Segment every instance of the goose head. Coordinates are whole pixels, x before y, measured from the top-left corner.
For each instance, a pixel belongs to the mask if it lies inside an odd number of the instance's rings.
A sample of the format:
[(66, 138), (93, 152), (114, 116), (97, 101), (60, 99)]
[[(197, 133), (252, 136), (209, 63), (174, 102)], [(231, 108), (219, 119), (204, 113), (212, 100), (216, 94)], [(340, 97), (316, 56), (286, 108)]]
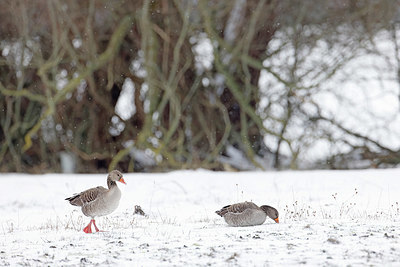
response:
[(260, 206), (260, 207), (267, 215), (269, 217), (275, 221), (277, 223), (279, 223), (279, 215), (278, 211), (274, 208), (270, 206), (266, 205), (262, 205), (264, 206)]
[(112, 181), (116, 181), (120, 182), (124, 184), (126, 184), (126, 183), (123, 178), (123, 176), (121, 172), (117, 170), (114, 170), (110, 172), (108, 178)]

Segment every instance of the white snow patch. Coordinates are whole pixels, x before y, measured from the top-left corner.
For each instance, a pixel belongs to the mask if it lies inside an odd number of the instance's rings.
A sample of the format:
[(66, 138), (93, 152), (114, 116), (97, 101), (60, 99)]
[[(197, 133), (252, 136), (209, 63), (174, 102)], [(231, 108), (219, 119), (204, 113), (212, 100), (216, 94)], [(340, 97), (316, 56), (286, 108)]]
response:
[(200, 75), (206, 71), (211, 69), (214, 61), (213, 48), (211, 41), (207, 36), (203, 33), (196, 36), (191, 37), (191, 40), (190, 40), (193, 45), (192, 49), (195, 55), (195, 64), (198, 75)]
[[(111, 215), (97, 219), (97, 226), (106, 231), (87, 235), (81, 229), (89, 222), (89, 218), (83, 216), (77, 207), (71, 206), (64, 198), (91, 187), (105, 184), (106, 175), (60, 174), (35, 175), (15, 174), (1, 174), (0, 182), (0, 265), (50, 265), (95, 265), (188, 266), (201, 265), (280, 266), (306, 264), (311, 266), (350, 265), (361, 265), (396, 266), (400, 257), (400, 213), (399, 209), (400, 195), (400, 170), (389, 170), (276, 172), (251, 172), (231, 173), (203, 171), (182, 171), (159, 174), (128, 173), (124, 175), (127, 185), (118, 184), (123, 194), (119, 208)], [(229, 227), (214, 212), (225, 205), (246, 200), (276, 207), (280, 213), (280, 225), (269, 220), (262, 225), (254, 227)], [(134, 205), (140, 205), (149, 217), (133, 215)]]
[(131, 118), (136, 112), (136, 108), (134, 100), (134, 93), (135, 89), (133, 81), (129, 78), (126, 78), (124, 82), (121, 93), (116, 104), (115, 111), (122, 119), (126, 121), (127, 120)]

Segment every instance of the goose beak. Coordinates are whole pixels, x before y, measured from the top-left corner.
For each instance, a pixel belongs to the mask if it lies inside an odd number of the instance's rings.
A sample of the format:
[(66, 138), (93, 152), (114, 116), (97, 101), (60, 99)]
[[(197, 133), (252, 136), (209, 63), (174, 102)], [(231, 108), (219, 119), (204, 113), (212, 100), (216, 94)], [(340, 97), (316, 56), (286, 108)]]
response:
[(126, 184), (126, 183), (122, 177), (119, 179), (119, 183), (120, 182), (124, 184)]
[(274, 219), (275, 222), (278, 223), (279, 223), (279, 218)]

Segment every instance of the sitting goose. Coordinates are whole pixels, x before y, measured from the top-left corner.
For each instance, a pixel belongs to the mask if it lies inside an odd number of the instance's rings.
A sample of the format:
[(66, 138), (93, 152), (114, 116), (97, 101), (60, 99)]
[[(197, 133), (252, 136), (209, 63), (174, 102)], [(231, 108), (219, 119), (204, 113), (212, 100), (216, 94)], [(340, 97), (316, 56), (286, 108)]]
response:
[(121, 172), (117, 170), (113, 170), (108, 174), (107, 181), (108, 189), (100, 186), (86, 190), (78, 194), (75, 194), (71, 197), (64, 199), (69, 201), (71, 205), (78, 206), (82, 207), (82, 211), (85, 216), (91, 217), (91, 222), (82, 230), (86, 233), (92, 233), (91, 226), (93, 224), (97, 233), (99, 230), (95, 223), (95, 217), (108, 215), (117, 209), (121, 196), (121, 192), (116, 183), (116, 181), (126, 184), (124, 180)]
[(219, 215), (224, 218), (227, 223), (231, 226), (247, 226), (260, 225), (264, 223), (267, 216), (274, 220), (277, 223), (279, 223), (279, 215), (278, 211), (274, 208), (270, 206), (264, 205), (259, 207), (252, 202), (243, 202), (230, 205), (224, 207), (220, 210), (215, 212)]

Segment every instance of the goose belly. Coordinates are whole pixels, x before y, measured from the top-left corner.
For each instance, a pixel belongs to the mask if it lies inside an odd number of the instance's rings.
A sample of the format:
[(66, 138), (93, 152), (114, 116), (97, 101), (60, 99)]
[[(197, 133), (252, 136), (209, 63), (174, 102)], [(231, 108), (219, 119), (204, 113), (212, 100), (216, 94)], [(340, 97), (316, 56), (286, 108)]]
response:
[(229, 213), (225, 214), (224, 218), (227, 224), (231, 226), (247, 226), (260, 225), (264, 223), (266, 219), (266, 213), (260, 210), (254, 210), (248, 209), (240, 213)]
[(102, 196), (95, 200), (82, 207), (82, 211), (85, 216), (91, 217), (95, 217), (104, 216), (109, 214), (116, 210), (118, 207), (121, 196), (120, 189), (116, 188), (118, 190), (111, 190)]

